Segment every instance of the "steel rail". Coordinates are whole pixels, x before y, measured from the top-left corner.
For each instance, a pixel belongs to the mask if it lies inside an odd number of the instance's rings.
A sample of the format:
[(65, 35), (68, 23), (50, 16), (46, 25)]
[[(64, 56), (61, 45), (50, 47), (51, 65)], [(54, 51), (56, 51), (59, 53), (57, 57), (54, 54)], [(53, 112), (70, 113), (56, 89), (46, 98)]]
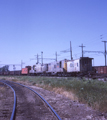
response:
[(16, 94), (14, 89), (8, 84), (2, 81), (0, 81), (2, 83), (10, 87), (14, 93), (14, 102), (13, 109), (10, 120), (14, 120), (16, 108)]
[(29, 89), (39, 96), (47, 105), (51, 110), (57, 118), (58, 120), (62, 120), (61, 119), (59, 116), (51, 106), (44, 98), (35, 91), (29, 87), (22, 84), (18, 83), (12, 81), (13, 83), (18, 84)]

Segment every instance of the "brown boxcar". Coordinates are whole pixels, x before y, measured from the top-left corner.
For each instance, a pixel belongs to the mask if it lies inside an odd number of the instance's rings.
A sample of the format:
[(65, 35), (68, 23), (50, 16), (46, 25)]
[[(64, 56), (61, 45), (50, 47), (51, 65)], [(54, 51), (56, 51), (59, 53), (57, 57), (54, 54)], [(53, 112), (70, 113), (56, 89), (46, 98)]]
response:
[(93, 69), (97, 72), (95, 73), (102, 74), (107, 74), (107, 66), (94, 66)]

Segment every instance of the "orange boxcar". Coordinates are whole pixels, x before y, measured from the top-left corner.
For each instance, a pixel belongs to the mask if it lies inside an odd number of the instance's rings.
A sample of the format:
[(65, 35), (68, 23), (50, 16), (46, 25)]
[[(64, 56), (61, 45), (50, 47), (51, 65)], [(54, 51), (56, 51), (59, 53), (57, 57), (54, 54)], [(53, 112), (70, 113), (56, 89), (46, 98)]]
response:
[(28, 74), (28, 68), (22, 68), (21, 74)]

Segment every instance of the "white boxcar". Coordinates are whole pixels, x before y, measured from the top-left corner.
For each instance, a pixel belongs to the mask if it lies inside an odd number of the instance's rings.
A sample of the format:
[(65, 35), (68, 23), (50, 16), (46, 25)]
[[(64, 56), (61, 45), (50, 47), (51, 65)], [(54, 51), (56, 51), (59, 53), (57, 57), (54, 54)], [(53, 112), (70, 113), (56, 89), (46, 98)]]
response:
[(85, 57), (81, 57), (81, 58), (74, 60), (68, 61), (67, 64), (67, 71), (68, 73), (75, 72), (85, 72), (92, 71), (92, 59), (94, 58)]
[(68, 74), (70, 72), (80, 72), (80, 64), (79, 59), (75, 60), (69, 61), (67, 63), (67, 70)]
[(80, 59), (76, 59), (75, 61), (74, 59), (74, 72), (80, 72)]

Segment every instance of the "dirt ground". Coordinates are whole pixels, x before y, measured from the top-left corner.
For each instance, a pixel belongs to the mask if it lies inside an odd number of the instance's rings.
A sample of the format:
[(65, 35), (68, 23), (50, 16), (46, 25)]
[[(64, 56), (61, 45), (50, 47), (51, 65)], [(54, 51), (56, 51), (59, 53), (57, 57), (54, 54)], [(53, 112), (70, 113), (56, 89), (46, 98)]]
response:
[[(9, 81), (4, 81), (8, 84), (14, 89), (17, 97), (17, 103), (16, 107), (15, 120), (57, 120), (56, 118), (44, 103), (39, 97), (30, 90), (25, 87), (21, 86), (17, 84), (15, 84)], [(0, 81), (0, 109), (1, 107), (0, 112), (0, 120), (9, 120), (11, 116), (13, 105), (14, 99), (12, 90), (7, 86), (6, 85), (4, 86)]]
[[(24, 84), (30, 87), (40, 94), (53, 108), (58, 114), (61, 118), (63, 120), (107, 120), (107, 115), (106, 113), (102, 113), (98, 111), (94, 110), (86, 105), (84, 104), (80, 104), (79, 102), (72, 100), (64, 95), (58, 94), (54, 93), (56, 92), (46, 90), (42, 88), (35, 86), (34, 86), (29, 83), (25, 82), (21, 82), (19, 83)], [(19, 82), (18, 80), (17, 82)]]
[(41, 88), (34, 86), (29, 86), (32, 88), (36, 91), (47, 100), (50, 105), (52, 106), (62, 119), (63, 120), (106, 120), (106, 115), (102, 116), (104, 115), (98, 111), (92, 110), (93, 109), (88, 107), (84, 104), (81, 104), (75, 101), (73, 101), (66, 97), (62, 95), (54, 93), (55, 92), (51, 92), (47, 90), (45, 90)]
[(0, 82), (0, 120), (8, 120), (11, 116), (13, 106), (14, 102), (14, 98), (13, 91), (7, 86)]
[(25, 84), (33, 89), (37, 92), (43, 97), (45, 98), (45, 99), (53, 108), (58, 114), (61, 118), (63, 120), (107, 120), (107, 114), (102, 113), (98, 111), (94, 110), (86, 105), (84, 104), (80, 104), (79, 102), (75, 101), (72, 100), (64, 95), (58, 94), (54, 93), (56, 92), (46, 90), (42, 88), (35, 86), (33, 86), (29, 84), (24, 82), (24, 83), (21, 84)]

